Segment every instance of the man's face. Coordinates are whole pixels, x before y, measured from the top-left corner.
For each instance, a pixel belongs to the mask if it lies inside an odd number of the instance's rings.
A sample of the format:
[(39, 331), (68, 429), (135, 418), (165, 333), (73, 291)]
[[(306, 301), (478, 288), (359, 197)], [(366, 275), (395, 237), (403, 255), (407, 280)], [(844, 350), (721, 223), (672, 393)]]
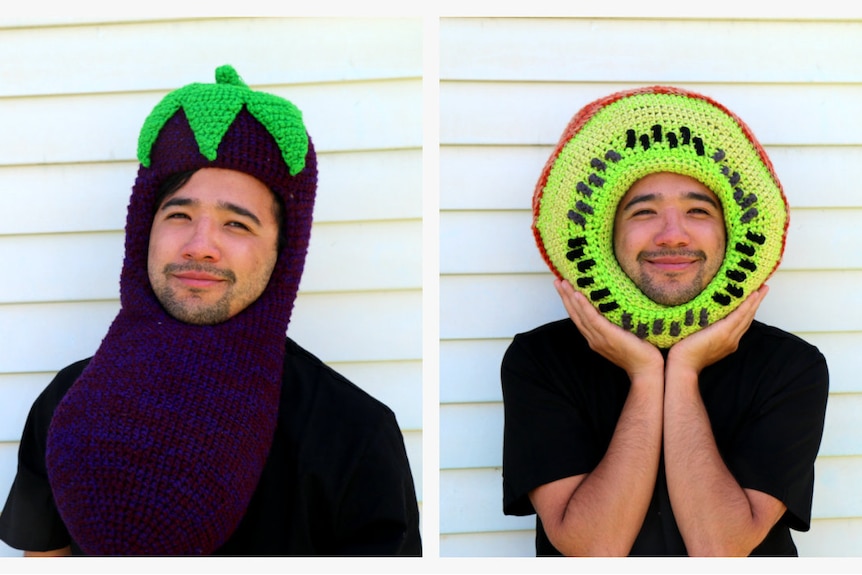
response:
[(194, 173), (187, 183), (161, 201), (153, 218), (148, 255), (148, 275), (155, 294), (168, 313), (182, 321), (194, 324), (216, 324), (231, 318), (256, 300), (266, 288), (277, 258), (278, 224), (276, 218), (275, 200), (267, 187), (257, 179), (244, 173), (226, 169), (204, 168)]
[(644, 177), (633, 184), (618, 205), (614, 228), (614, 246), (616, 257), (623, 270), (646, 295), (655, 302), (669, 306), (680, 305), (693, 299), (709, 284), (721, 265), (725, 254), (726, 233), (721, 205), (714, 193), (700, 182), (690, 177), (672, 173), (655, 173)]

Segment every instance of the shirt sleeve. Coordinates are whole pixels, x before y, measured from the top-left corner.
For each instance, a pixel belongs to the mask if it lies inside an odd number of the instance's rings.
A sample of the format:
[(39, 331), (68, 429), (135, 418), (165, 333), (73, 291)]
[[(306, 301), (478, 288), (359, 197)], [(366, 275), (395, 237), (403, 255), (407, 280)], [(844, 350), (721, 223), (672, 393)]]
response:
[[(806, 532), (810, 527), (814, 482), (814, 466), (822, 438), (828, 394), (828, 371), (825, 357), (814, 347), (791, 336), (777, 343), (773, 340), (768, 342), (774, 346), (774, 353), (769, 353), (754, 389), (748, 416), (735, 435), (733, 442), (723, 453), (729, 468), (742, 487), (762, 491), (779, 499), (788, 507), (784, 519), (792, 529)], [(757, 349), (761, 356), (767, 356), (765, 349)]]
[[(586, 342), (573, 325), (557, 323), (546, 330), (516, 336), (504, 356), (501, 366), (501, 380), (504, 404), (503, 471), (503, 510), (506, 515), (527, 515), (536, 513), (528, 497), (529, 492), (537, 487), (559, 479), (590, 472), (604, 456), (627, 393), (628, 379), (618, 373), (619, 369), (604, 360), (589, 354)], [(601, 380), (601, 385), (595, 385), (596, 380)]]
[(86, 362), (79, 362), (61, 371), (35, 401), (28, 415), (19, 446), (17, 472), (0, 518), (0, 538), (13, 548), (28, 551), (50, 551), (68, 546), (71, 542), (68, 532), (57, 510), (48, 480), (45, 462), (45, 454), (48, 430), (54, 410), (62, 397), (80, 373)]

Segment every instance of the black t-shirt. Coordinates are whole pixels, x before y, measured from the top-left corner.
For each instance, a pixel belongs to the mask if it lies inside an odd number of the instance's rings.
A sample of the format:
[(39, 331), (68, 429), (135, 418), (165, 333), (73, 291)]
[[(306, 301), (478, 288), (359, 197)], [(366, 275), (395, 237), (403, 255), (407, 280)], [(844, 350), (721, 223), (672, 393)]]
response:
[[(797, 555), (789, 528), (804, 531), (809, 528), (814, 478), (814, 464), (822, 434), (828, 390), (828, 374), (825, 359), (813, 345), (780, 330), (755, 321), (741, 340), (737, 351), (700, 372), (699, 386), (718, 448), (731, 473), (742, 487), (762, 491), (779, 499), (787, 506), (787, 512), (751, 555)], [(527, 515), (535, 513), (527, 495), (532, 490), (549, 482), (593, 471), (606, 452), (630, 387), (626, 372), (593, 351), (570, 319), (564, 319), (516, 336), (503, 358), (501, 376), (505, 410), (503, 473), (503, 507), (507, 515)], [(655, 490), (643, 526), (630, 555), (666, 556), (687, 554), (672, 512), (661, 460)], [(537, 516), (536, 555), (560, 555), (548, 539)]]
[[(269, 457), (244, 517), (228, 541), (215, 552), (219, 555), (359, 556), (421, 555), (417, 499), (400, 429), (391, 410), (288, 339), (286, 345), (278, 424)], [(55, 408), (90, 360), (82, 360), (62, 370), (36, 400), (30, 412), (20, 444), (18, 471), (0, 519), (0, 538), (15, 548), (33, 551), (46, 551), (71, 545), (73, 554), (81, 554), (58, 514), (47, 479), (45, 453), (48, 427)]]

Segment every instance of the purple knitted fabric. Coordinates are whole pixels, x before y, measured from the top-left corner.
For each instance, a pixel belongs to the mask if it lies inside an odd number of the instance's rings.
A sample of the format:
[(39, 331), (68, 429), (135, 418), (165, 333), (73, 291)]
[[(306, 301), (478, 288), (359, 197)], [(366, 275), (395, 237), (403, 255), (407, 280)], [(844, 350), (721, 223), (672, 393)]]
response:
[[(236, 115), (221, 139), (214, 160), (204, 156), (190, 125), (189, 103), (175, 111), (158, 131), (148, 158), (142, 158), (127, 214), (125, 256), (120, 282), (121, 309), (92, 360), (59, 405), (49, 428), (46, 459), (49, 479), (60, 514), (71, 535), (85, 553), (96, 555), (158, 555), (209, 554), (223, 544), (239, 524), (263, 470), (276, 426), (286, 331), (298, 288), (308, 246), (317, 173), (315, 152), (309, 138), (303, 164), (288, 166), (277, 139), (284, 135), (270, 124), (268, 129), (244, 105), (225, 113), (217, 90), (205, 91), (208, 110)], [(266, 290), (257, 301), (226, 322), (210, 326), (185, 324), (166, 313), (152, 291), (147, 274), (148, 245), (157, 188), (170, 174), (202, 167), (227, 168), (250, 174), (266, 184), (284, 203), (285, 242)], [(244, 88), (230, 87), (232, 106)]]

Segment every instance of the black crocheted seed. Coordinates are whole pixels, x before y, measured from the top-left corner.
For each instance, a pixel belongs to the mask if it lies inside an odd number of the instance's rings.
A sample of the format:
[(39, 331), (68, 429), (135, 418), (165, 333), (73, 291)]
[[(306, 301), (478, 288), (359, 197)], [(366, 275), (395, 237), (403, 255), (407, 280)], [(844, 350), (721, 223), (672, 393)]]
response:
[(740, 242), (738, 242), (735, 247), (736, 251), (744, 254), (750, 256), (754, 256), (756, 250), (755, 250), (754, 246), (748, 244), (744, 244)]
[(745, 197), (739, 204), (742, 209), (746, 209), (757, 201), (757, 196), (753, 193)]
[(713, 155), (712, 158), (715, 162), (719, 162), (723, 160), (725, 157), (725, 152), (721, 149), (716, 149), (716, 151)]
[(682, 126), (680, 129), (680, 133), (682, 137), (682, 145), (689, 145), (691, 136), (691, 131), (688, 127)]
[(587, 241), (585, 237), (579, 236), (578, 237), (572, 238), (568, 240), (568, 246), (571, 248), (575, 248), (586, 245)]
[(656, 143), (660, 143), (662, 140), (662, 128), (660, 124), (656, 124), (651, 127), (653, 135), (653, 139)]
[(608, 288), (603, 288), (601, 289), (595, 290), (590, 293), (590, 299), (593, 301), (601, 300), (609, 296), (611, 292)]
[(687, 312), (686, 313), (684, 322), (686, 326), (692, 326), (694, 323), (694, 319), (693, 310), (689, 309), (685, 311)]
[(605, 155), (605, 159), (606, 159), (615, 163), (621, 160), (623, 158), (622, 157), (619, 153), (614, 150), (608, 150)]
[(599, 188), (603, 186), (605, 182), (605, 180), (596, 174), (591, 174), (588, 178), (589, 183), (594, 186)]
[(732, 269), (726, 271), (726, 276), (733, 281), (740, 283), (744, 282), (748, 275), (741, 271)]
[(737, 298), (741, 298), (744, 294), (744, 290), (741, 288), (732, 284), (727, 284), (726, 288), (725, 288), (728, 293), (733, 296)]
[(702, 308), (700, 312), (699, 325), (702, 328), (709, 326), (708, 311), (706, 308)]
[(703, 141), (700, 137), (696, 137), (692, 140), (694, 145), (697, 156), (704, 156), (705, 154), (704, 146)]
[(592, 189), (587, 186), (584, 182), (578, 182), (576, 185), (576, 190), (585, 196), (589, 198), (593, 193)]
[(742, 259), (739, 264), (739, 266), (753, 272), (756, 271), (757, 267), (755, 263), (753, 261), (746, 259)]
[(731, 186), (735, 186), (739, 183), (740, 179), (740, 175), (738, 172), (734, 172), (729, 178), (729, 182)]
[(648, 328), (647, 324), (643, 323), (641, 323), (637, 326), (636, 335), (641, 339), (645, 339), (648, 335)]
[(576, 280), (576, 284), (580, 287), (584, 288), (589, 286), (595, 283), (593, 278), (591, 277), (581, 277)]
[(629, 313), (623, 313), (621, 319), (621, 327), (626, 330), (632, 330), (633, 326), (632, 319), (632, 315)]
[(576, 203), (576, 209), (581, 212), (590, 215), (594, 214), (592, 206), (589, 205), (579, 200)]
[(574, 222), (582, 227), (585, 227), (586, 221), (583, 215), (573, 210), (569, 210), (568, 215), (567, 213), (568, 218)]
[(762, 234), (751, 231), (746, 232), (746, 238), (755, 243), (762, 245), (766, 242), (766, 237)]
[(573, 262), (577, 259), (584, 257), (584, 252), (583, 248), (577, 248), (573, 250), (566, 253), (566, 257), (569, 261)]
[(606, 169), (606, 164), (603, 162), (598, 158), (593, 158), (590, 163), (591, 167), (599, 171), (605, 171)]
[(637, 140), (636, 132), (632, 129), (628, 129), (626, 132), (626, 149), (634, 148)]
[(730, 169), (727, 165), (723, 165), (720, 169), (721, 173), (725, 176), (729, 176), (730, 170)]
[(675, 133), (671, 132), (670, 132), (668, 133), (667, 134), (667, 139), (669, 146), (670, 149), (674, 149), (674, 148), (678, 147), (678, 139)]
[(653, 335), (660, 335), (663, 331), (664, 326), (663, 321), (662, 319), (656, 319), (653, 324), (652, 331)]
[(589, 260), (584, 260), (578, 263), (577, 267), (580, 272), (583, 273), (587, 271), (595, 265), (595, 261), (592, 259), (587, 259)]
[(650, 139), (648, 135), (643, 133), (640, 137), (640, 141), (643, 149), (644, 151), (649, 150), (650, 146)]
[(743, 214), (740, 219), (741, 223), (747, 223), (759, 214), (756, 208), (751, 208)]
[(730, 305), (731, 299), (728, 295), (721, 293), (717, 293), (713, 294), (712, 299), (721, 305), (725, 306)]
[(619, 304), (616, 302), (608, 302), (606, 303), (599, 304), (598, 308), (601, 313), (607, 313), (616, 309), (619, 308)]
[(733, 197), (736, 202), (740, 202), (744, 195), (744, 191), (741, 188), (737, 187), (734, 192)]
[(681, 332), (681, 328), (679, 322), (673, 321), (675, 322), (672, 322), (670, 327), (669, 334), (673, 337), (678, 337)]

